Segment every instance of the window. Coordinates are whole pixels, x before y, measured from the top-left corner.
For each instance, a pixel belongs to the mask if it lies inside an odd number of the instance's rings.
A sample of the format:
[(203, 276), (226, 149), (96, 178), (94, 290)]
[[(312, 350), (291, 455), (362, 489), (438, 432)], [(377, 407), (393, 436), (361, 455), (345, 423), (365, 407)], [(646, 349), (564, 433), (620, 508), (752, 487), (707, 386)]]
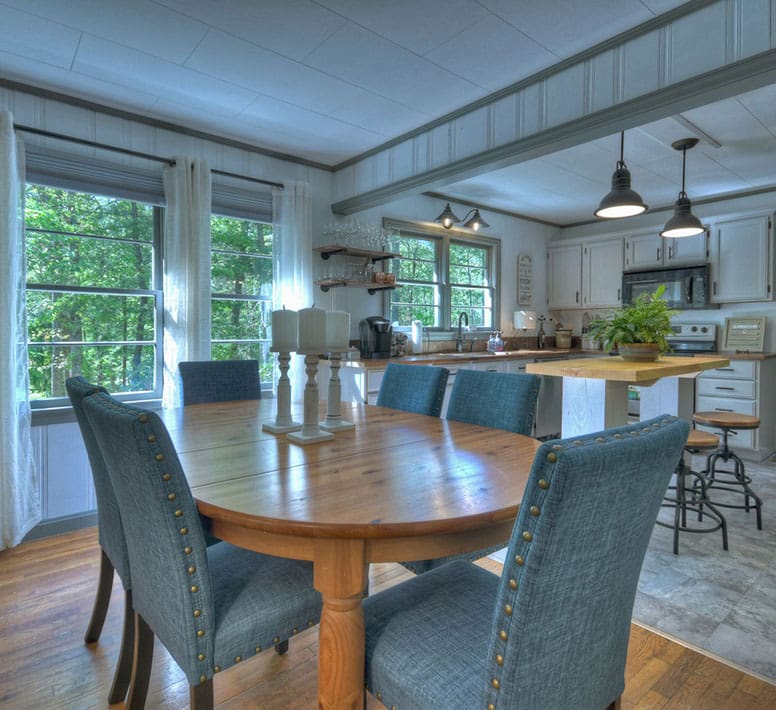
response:
[(28, 342), (30, 367), (30, 398), (40, 404), (66, 403), (65, 379), (80, 374), (90, 381), (101, 383), (112, 392), (160, 397), (161, 293), (158, 288), (159, 270), (156, 263), (160, 232), (159, 208), (150, 204), (28, 183), (25, 198)]
[(212, 360), (237, 359), (258, 359), (260, 364), (260, 380), (267, 389), (272, 389), (273, 361), (270, 353), (272, 296), (272, 250), (273, 242), (272, 225), (259, 221), (214, 215), (211, 219), (212, 354)]
[(401, 255), (390, 262), (389, 267), (396, 275), (396, 289), (390, 292), (390, 320), (402, 327), (409, 327), (414, 320), (420, 320), (426, 327), (449, 330), (457, 324), (460, 313), (466, 313), (471, 327), (487, 329), (498, 323), (498, 294), (496, 284), (499, 254), (499, 240), (478, 236), (474, 237), (460, 230), (439, 231), (410, 223), (386, 220), (385, 226), (396, 233), (391, 240), (391, 251)]

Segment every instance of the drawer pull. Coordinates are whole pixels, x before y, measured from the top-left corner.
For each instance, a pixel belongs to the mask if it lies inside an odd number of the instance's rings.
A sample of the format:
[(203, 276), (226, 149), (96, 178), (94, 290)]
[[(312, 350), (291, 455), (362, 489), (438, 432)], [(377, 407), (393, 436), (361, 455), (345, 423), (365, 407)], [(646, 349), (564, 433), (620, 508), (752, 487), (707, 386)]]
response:
[(733, 372), (734, 370), (734, 368), (716, 368), (716, 371), (727, 372)]
[(715, 389), (718, 390), (729, 391), (733, 391), (736, 389), (732, 387), (730, 387), (716, 386)]
[(716, 409), (715, 407), (715, 411), (726, 412), (734, 412), (734, 410), (733, 409), (725, 408), (721, 408), (717, 407)]

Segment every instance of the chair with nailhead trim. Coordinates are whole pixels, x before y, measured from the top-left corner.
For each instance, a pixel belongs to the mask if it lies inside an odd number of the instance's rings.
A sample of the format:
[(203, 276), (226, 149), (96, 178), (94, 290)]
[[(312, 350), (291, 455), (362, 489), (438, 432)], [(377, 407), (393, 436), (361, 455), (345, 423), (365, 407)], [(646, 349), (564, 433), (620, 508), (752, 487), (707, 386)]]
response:
[(84, 398), (83, 407), (103, 455), (121, 513), (132, 576), (135, 617), (135, 661), (126, 708), (143, 708), (150, 676), (154, 637), (158, 638), (183, 670), (190, 685), (191, 707), (197, 710), (213, 707), (213, 674), (285, 639), (320, 620), (321, 595), (313, 589), (312, 563), (262, 555), (221, 542), (208, 548), (198, 511), (173, 444), (162, 421), (152, 412), (119, 402), (102, 391)]
[(381, 384), (376, 405), (436, 417), (440, 417), (449, 372), (447, 368), (424, 365), (402, 365), (388, 362)]
[[(462, 369), (456, 374), (446, 415), (447, 419), (510, 431), (528, 436), (532, 435), (538, 397), (541, 381), (537, 375), (490, 372)], [(471, 553), (434, 559), (407, 561), (400, 563), (418, 575), (454, 559), (476, 560), (506, 546), (505, 541)]]
[(213, 360), (211, 361), (185, 361), (179, 363), (179, 372), (181, 377), (184, 406), (194, 404), (212, 402), (261, 399), (261, 395), (258, 360)]
[(91, 468), (97, 505), (99, 543), (101, 547), (99, 581), (92, 614), (84, 639), (87, 644), (98, 641), (104, 624), (112, 592), (114, 571), (118, 574), (125, 591), (125, 605), (122, 638), (113, 681), (108, 698), (109, 704), (117, 703), (125, 697), (129, 684), (132, 665), (132, 656), (134, 641), (134, 622), (129, 561), (118, 505), (108, 474), (105, 463), (90, 424), (85, 415), (82, 404), (84, 398), (97, 392), (108, 392), (104, 388), (90, 383), (82, 376), (67, 378), (65, 384), (82, 436)]
[(688, 435), (688, 422), (666, 415), (645, 422), (571, 439), (545, 442), (538, 451), (523, 495), (501, 578), (467, 561), (454, 561), (381, 592), (363, 601), (366, 633), (366, 687), (389, 708), (453, 709), (601, 710), (620, 706), (632, 611), (642, 562), (662, 499)]

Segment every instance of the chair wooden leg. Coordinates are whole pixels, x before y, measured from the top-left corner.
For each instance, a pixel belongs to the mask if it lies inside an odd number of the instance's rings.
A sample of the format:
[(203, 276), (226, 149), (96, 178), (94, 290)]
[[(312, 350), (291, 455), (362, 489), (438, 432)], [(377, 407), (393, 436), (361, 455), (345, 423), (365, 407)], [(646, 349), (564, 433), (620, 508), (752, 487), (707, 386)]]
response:
[(190, 710), (213, 710), (214, 706), (213, 679), (211, 678), (204, 682), (194, 686), (190, 686)]
[(114, 568), (107, 555), (101, 547), (101, 554), (99, 578), (96, 596), (92, 614), (84, 639), (85, 644), (96, 642), (99, 639), (107, 613), (112, 591)]
[(128, 698), (125, 706), (126, 710), (142, 710), (144, 707), (150, 680), (150, 673), (153, 659), (154, 633), (139, 614), (135, 612), (134, 653), (132, 673)]
[(606, 710), (621, 710), (621, 697), (619, 697), (611, 703), (607, 708)]
[(125, 597), (124, 620), (120, 650), (113, 681), (108, 700), (109, 705), (124, 700), (130, 683), (133, 664), (135, 629), (134, 613), (131, 590), (126, 590)]
[(274, 646), (275, 650), (278, 655), (284, 655), (288, 651), (289, 645), (289, 639), (284, 639), (286, 640), (282, 641)]

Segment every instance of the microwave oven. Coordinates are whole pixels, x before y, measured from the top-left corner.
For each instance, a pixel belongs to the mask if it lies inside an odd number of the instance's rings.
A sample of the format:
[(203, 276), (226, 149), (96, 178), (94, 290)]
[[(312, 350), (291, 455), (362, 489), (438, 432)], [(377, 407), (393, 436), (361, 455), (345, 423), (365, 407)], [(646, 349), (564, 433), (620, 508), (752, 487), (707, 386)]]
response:
[(652, 295), (661, 284), (666, 288), (663, 297), (672, 308), (684, 310), (716, 307), (709, 303), (709, 264), (702, 265), (660, 270), (622, 273), (622, 299), (624, 305), (630, 305), (642, 294)]

